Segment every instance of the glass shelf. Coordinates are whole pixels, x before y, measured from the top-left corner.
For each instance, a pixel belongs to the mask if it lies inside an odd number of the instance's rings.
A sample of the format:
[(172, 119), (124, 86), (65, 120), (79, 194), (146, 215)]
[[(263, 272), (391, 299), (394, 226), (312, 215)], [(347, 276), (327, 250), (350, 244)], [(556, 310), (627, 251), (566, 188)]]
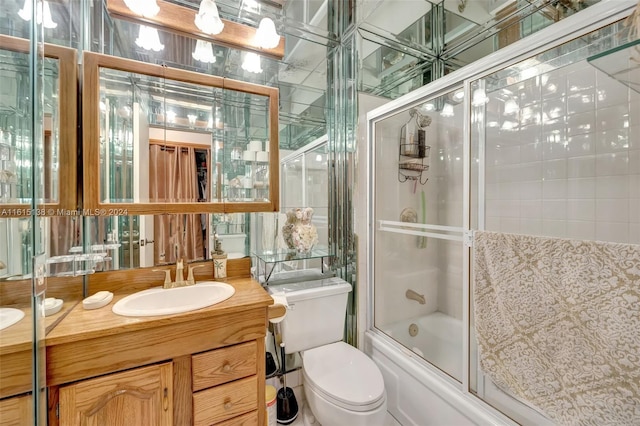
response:
[[(283, 262), (318, 259), (321, 259), (321, 266), (320, 275), (312, 277), (318, 279), (330, 276), (333, 274), (324, 271), (324, 258), (332, 256), (326, 248), (314, 248), (310, 253), (301, 253), (294, 251), (284, 250), (268, 251), (257, 253), (253, 253), (257, 260), (257, 278), (259, 282), (264, 285), (268, 285), (272, 274), (275, 269), (276, 264)], [(301, 276), (295, 275), (290, 278), (299, 281), (303, 280)], [(272, 265), (271, 268), (267, 268), (267, 264)], [(279, 283), (285, 282), (279, 279), (278, 280)]]
[(594, 67), (635, 91), (640, 93), (640, 39), (639, 39), (587, 58), (587, 61)]

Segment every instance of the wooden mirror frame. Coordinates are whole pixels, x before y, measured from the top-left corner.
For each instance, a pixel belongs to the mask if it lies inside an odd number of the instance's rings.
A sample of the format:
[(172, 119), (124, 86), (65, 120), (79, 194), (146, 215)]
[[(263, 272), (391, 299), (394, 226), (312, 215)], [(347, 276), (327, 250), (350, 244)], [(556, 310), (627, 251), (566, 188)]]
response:
[[(77, 59), (76, 49), (44, 43), (44, 57), (58, 59), (59, 69), (59, 96), (58, 100), (59, 122), (59, 140), (58, 177), (59, 185), (57, 202), (38, 203), (38, 216), (75, 215), (78, 206), (77, 187), (77, 93), (78, 82)], [(0, 49), (25, 53), (30, 53), (30, 40), (4, 35), (0, 35)], [(7, 212), (0, 217), (23, 217), (30, 216), (31, 204), (23, 203), (0, 204), (0, 211)]]
[[(260, 85), (184, 70), (96, 53), (83, 52), (83, 181), (83, 210), (85, 215), (97, 215), (104, 216), (160, 214), (212, 213), (253, 212), (273, 212), (279, 210), (279, 153), (278, 130), (279, 88)], [(100, 152), (99, 148), (100, 132), (99, 126), (100, 76), (100, 68), (105, 68), (223, 89), (233, 90), (245, 93), (269, 97), (269, 201), (261, 202), (185, 202), (105, 203), (101, 202), (100, 189)]]

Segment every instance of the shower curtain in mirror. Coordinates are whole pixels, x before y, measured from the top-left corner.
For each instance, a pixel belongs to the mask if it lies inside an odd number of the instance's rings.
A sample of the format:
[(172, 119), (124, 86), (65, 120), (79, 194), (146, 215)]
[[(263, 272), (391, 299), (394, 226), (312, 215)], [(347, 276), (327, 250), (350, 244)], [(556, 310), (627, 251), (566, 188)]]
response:
[[(149, 165), (150, 180), (149, 185), (151, 202), (197, 202), (199, 197), (196, 164), (195, 151), (194, 147), (182, 146), (160, 145), (150, 144), (150, 151)], [(178, 259), (191, 260), (204, 259), (203, 246), (202, 223), (200, 214), (173, 214), (171, 215), (159, 215), (154, 218), (154, 264), (175, 263)]]

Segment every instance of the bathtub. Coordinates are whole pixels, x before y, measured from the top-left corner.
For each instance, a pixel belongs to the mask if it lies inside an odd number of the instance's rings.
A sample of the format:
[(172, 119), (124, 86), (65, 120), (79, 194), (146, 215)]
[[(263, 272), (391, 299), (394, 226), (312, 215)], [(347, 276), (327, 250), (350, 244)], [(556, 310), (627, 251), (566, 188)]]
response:
[[(462, 321), (440, 312), (435, 312), (430, 314), (398, 322), (382, 327), (382, 331), (403, 345), (456, 379), (461, 381), (463, 360), (462, 355), (463, 330)], [(411, 336), (410, 329), (417, 330), (416, 336)]]
[[(518, 424), (464, 390), (461, 383), (452, 377), (461, 378), (463, 361), (462, 354), (463, 329), (461, 321), (439, 312), (430, 314), (388, 324), (380, 329), (374, 328), (365, 332), (362, 350), (370, 356), (378, 366), (383, 376), (387, 393), (387, 405), (389, 413), (404, 426), (415, 425), (424, 426), (439, 425), (508, 425), (512, 426)], [(409, 335), (409, 327), (412, 323), (418, 327), (418, 333), (414, 336)], [(436, 364), (439, 368), (435, 367), (428, 362)]]

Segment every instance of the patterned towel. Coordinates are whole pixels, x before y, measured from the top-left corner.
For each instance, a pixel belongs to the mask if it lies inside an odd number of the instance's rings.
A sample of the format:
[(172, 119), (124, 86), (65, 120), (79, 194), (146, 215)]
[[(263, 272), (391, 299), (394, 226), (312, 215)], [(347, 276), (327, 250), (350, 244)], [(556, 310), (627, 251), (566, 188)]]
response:
[(505, 234), (479, 231), (475, 233), (473, 254), (474, 282), (474, 314), (481, 368), (499, 386), (536, 407), (554, 421), (564, 425), (640, 425), (640, 246), (634, 245)]

